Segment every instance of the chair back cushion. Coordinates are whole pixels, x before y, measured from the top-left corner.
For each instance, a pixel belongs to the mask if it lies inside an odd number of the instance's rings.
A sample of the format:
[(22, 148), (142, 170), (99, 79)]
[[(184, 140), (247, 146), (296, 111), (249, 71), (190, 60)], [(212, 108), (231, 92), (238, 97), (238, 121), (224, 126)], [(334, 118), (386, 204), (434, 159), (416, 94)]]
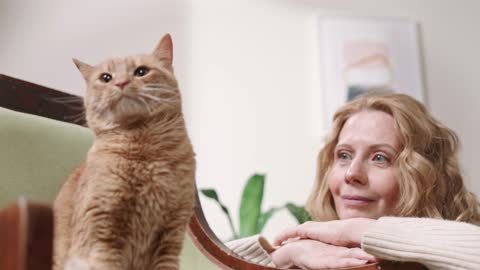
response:
[(20, 196), (25, 196), (31, 201), (52, 203), (60, 187), (72, 170), (84, 160), (87, 151), (92, 143), (93, 136), (90, 130), (80, 126), (41, 117), (0, 108), (0, 207), (4, 207), (7, 203), (15, 201)]

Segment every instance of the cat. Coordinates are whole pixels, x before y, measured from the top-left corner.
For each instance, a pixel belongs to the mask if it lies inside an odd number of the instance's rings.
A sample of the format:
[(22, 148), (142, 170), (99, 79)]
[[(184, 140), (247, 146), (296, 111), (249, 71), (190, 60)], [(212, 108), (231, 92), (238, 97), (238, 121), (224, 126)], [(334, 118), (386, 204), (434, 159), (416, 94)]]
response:
[(181, 106), (181, 99), (172, 65), (173, 57), (172, 39), (167, 33), (151, 54), (109, 59), (96, 66), (91, 66), (78, 60), (73, 60), (86, 81), (85, 110), (88, 127), (93, 131), (94, 141), (83, 164), (74, 171), (63, 185), (54, 202), (55, 231), (54, 244), (54, 270), (139, 270), (178, 269), (178, 259), (188, 222), (193, 212), (195, 193), (194, 177), (195, 159), (191, 143), (187, 134)]

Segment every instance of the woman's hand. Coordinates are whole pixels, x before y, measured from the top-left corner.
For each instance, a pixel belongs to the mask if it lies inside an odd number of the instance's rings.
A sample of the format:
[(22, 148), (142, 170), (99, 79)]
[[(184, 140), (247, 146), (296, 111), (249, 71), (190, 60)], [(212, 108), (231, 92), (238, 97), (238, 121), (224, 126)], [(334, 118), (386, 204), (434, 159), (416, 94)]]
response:
[(340, 247), (327, 244), (318, 241), (306, 239), (307, 240), (302, 240), (292, 241), (282, 246), (272, 253), (271, 256), (273, 263), (279, 268), (288, 268), (294, 266), (304, 269), (312, 270), (330, 268), (338, 268), (363, 265), (369, 262), (376, 262), (375, 258), (371, 255), (358, 248), (352, 248)]
[(276, 237), (273, 244), (279, 246), (286, 240), (295, 238), (316, 240), (337, 246), (350, 247), (360, 247), (362, 237), (366, 230), (377, 221), (373, 219), (363, 218), (355, 218), (351, 219), (339, 220), (324, 222), (317, 222), (311, 221), (285, 230)]

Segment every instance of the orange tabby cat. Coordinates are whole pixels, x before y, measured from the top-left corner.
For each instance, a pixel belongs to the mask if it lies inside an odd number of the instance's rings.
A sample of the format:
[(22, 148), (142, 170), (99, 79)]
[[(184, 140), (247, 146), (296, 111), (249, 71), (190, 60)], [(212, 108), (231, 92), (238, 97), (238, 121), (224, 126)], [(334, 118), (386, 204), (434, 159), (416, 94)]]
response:
[(167, 33), (152, 54), (110, 59), (94, 67), (74, 59), (87, 84), (85, 103), (87, 123), (94, 133), (94, 142), (83, 165), (74, 172), (63, 186), (54, 203), (55, 223), (55, 260), (54, 270), (72, 269), (93, 270), (135, 270), (178, 269), (178, 258), (187, 224), (193, 212), (194, 200), (194, 177), (195, 163), (193, 150), (185, 128), (178, 85), (173, 73), (172, 62), (172, 40)]

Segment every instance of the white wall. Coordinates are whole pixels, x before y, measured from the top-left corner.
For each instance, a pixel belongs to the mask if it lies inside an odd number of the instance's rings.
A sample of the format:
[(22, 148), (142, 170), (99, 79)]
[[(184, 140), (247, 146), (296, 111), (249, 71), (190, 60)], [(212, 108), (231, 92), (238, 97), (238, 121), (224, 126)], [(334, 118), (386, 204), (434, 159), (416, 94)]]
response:
[[(476, 76), (476, 63), (480, 57), (480, 36), (476, 28), (480, 21), (474, 12), (480, 9), (480, 3), (474, 0), (449, 1), (427, 0), (352, 0), (344, 1), (322, 0), (246, 0), (242, 1), (208, 0), (119, 1), (1, 0), (0, 5), (0, 72), (9, 75), (62, 90), (83, 95), (84, 83), (71, 61), (73, 56), (94, 64), (106, 57), (150, 51), (164, 32), (171, 32), (174, 38), (176, 71), (184, 93), (185, 109), (189, 128), (198, 157), (198, 187), (215, 187), (220, 193), (221, 199), (230, 207), (236, 224), (241, 190), (247, 178), (254, 172), (267, 173), (264, 208), (281, 205), (288, 201), (303, 203), (311, 186), (315, 171), (315, 157), (322, 143), (318, 130), (322, 130), (322, 95), (316, 35), (316, 15), (324, 14), (390, 16), (411, 18), (420, 22), (428, 104), (435, 115), (447, 125), (457, 130), (464, 145), (461, 158), (469, 186), (480, 195), (479, 168), (475, 155), (479, 150), (480, 128), (476, 117), (480, 116), (480, 76)], [(219, 209), (210, 201), (202, 200), (212, 227), (223, 239), (230, 236), (229, 228)], [(267, 226), (266, 233), (269, 238), (281, 229), (295, 223), (286, 212), (277, 214)]]

